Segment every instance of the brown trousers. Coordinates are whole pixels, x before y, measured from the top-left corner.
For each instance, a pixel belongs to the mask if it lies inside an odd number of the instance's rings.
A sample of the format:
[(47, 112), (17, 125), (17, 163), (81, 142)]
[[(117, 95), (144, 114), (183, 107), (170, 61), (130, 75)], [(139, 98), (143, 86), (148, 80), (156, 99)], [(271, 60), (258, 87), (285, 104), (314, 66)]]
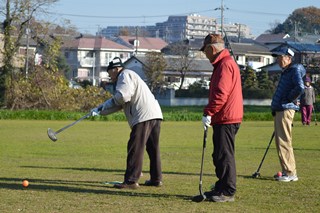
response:
[(160, 151), (159, 142), (160, 132), (161, 120), (155, 119), (136, 124), (137, 125), (133, 126), (127, 146), (127, 166), (124, 179), (125, 183), (134, 183), (138, 182), (140, 175), (142, 171), (143, 163), (144, 151), (145, 147), (149, 156), (150, 164), (150, 180), (156, 182), (162, 181), (162, 173), (161, 166)]
[(281, 168), (282, 166), (282, 171), (286, 172), (287, 175), (296, 175), (296, 165), (295, 160), (292, 143), (292, 125), (295, 112), (294, 110), (286, 110), (282, 111), (277, 111), (274, 120), (275, 138), (276, 146), (280, 162)]

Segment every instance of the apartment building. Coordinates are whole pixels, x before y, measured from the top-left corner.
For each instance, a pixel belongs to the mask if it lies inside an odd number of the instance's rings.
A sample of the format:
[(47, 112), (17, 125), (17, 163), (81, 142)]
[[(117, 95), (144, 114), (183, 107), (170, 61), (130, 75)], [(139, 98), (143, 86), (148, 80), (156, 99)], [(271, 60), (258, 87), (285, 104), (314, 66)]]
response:
[[(143, 36), (161, 38), (168, 43), (176, 42), (188, 39), (200, 38), (202, 39), (209, 33), (217, 32), (221, 32), (221, 24), (219, 24), (215, 18), (207, 17), (196, 14), (189, 14), (191, 15), (175, 16), (169, 16), (167, 21), (156, 23), (155, 26), (108, 26), (97, 33), (108, 38), (117, 37), (123, 33), (130, 36)], [(232, 24), (225, 23), (223, 28), (226, 33), (230, 36), (237, 36), (247, 38), (252, 38), (249, 27), (247, 25), (236, 23), (230, 23)]]

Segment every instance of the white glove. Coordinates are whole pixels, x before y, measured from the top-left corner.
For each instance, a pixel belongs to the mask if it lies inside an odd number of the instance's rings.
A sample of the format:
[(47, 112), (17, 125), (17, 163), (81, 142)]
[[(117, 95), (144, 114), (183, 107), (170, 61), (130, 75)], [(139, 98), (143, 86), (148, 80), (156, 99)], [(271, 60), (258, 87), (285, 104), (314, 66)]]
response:
[(204, 128), (209, 127), (210, 127), (211, 123), (211, 116), (206, 115), (208, 116), (203, 116), (202, 121), (202, 122), (204, 126)]
[(93, 108), (90, 113), (92, 114), (90, 114), (92, 117), (100, 115), (100, 111), (99, 111), (98, 107), (94, 108)]

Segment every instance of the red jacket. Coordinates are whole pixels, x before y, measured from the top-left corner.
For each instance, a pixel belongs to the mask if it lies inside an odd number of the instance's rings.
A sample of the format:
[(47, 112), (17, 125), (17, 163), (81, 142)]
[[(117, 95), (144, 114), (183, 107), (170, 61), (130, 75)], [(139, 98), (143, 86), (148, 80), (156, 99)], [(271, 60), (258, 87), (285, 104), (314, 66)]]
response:
[(211, 125), (218, 124), (224, 124), (241, 123), (243, 116), (243, 103), (241, 81), (240, 71), (238, 66), (230, 55), (228, 49), (224, 49), (212, 64), (214, 67), (210, 82), (208, 105), (204, 109), (204, 114), (211, 116)]

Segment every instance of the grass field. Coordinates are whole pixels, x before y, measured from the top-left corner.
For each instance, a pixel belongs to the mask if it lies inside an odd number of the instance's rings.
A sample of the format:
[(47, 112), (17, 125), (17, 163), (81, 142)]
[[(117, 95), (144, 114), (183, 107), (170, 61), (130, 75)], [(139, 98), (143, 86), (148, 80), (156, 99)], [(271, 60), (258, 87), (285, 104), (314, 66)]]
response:
[[(54, 143), (49, 140), (46, 132), (48, 127), (57, 130), (71, 121), (0, 120), (0, 148), (1, 160), (0, 183), (0, 213), (21, 212), (150, 212), (154, 213), (177, 212), (320, 212), (320, 188), (319, 184), (320, 170), (319, 126), (306, 127), (296, 122), (294, 126), (293, 136), (299, 181), (288, 183), (275, 182), (272, 177), (280, 168), (275, 149), (274, 142), (271, 146), (260, 172), (262, 177), (256, 180), (250, 177), (256, 171), (270, 139), (273, 129), (271, 121), (257, 122), (247, 121), (243, 123), (237, 136), (236, 144), (237, 188), (236, 201), (232, 203), (214, 203), (210, 202), (194, 203), (190, 201), (191, 196), (198, 194), (199, 176), (202, 148), (203, 130), (200, 122), (162, 122), (161, 145), (164, 187), (158, 188), (142, 186), (137, 190), (118, 190), (102, 183), (110, 181), (122, 181), (126, 162), (126, 145), (130, 130), (126, 122), (84, 121), (58, 135), (58, 141)], [(208, 190), (216, 180), (211, 160), (212, 146), (211, 137), (212, 131), (210, 129), (205, 158), (203, 184), (204, 190)], [(143, 176), (138, 182), (142, 183), (149, 178), (148, 171), (148, 158), (145, 154)], [(22, 186), (22, 181), (25, 177), (31, 183), (25, 190)]]

